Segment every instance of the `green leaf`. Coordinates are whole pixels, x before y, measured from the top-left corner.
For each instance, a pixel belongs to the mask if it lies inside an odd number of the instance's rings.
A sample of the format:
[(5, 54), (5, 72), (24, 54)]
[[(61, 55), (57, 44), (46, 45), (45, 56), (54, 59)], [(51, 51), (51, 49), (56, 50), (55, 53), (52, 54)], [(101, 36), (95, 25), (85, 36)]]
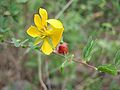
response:
[(20, 40), (13, 38), (12, 39), (12, 43), (13, 43), (15, 47), (19, 47), (20, 45)]
[(114, 65), (110, 64), (106, 64), (104, 65), (98, 66), (98, 70), (112, 75), (117, 75), (117, 69)]
[(19, 21), (18, 18), (20, 16), (16, 15), (14, 15), (12, 16), (14, 21), (17, 22)]
[(120, 50), (118, 50), (115, 55), (114, 62), (116, 66), (120, 65)]
[(83, 60), (88, 61), (90, 61), (93, 51), (94, 47), (96, 43), (94, 39), (93, 41), (92, 38), (90, 38), (86, 46), (84, 47), (82, 56), (83, 58)]
[(5, 33), (7, 30), (4, 29), (0, 27), (0, 33)]
[(107, 22), (102, 23), (102, 26), (108, 28), (112, 28), (112, 27), (111, 23)]
[(103, 24), (102, 22), (102, 26), (103, 30), (112, 30), (113, 35), (114, 33), (114, 32), (112, 24), (108, 22), (104, 22)]
[(25, 39), (24, 41), (20, 42), (21, 47), (22, 46), (30, 39)]
[(64, 66), (61, 66), (60, 69), (62, 73), (64, 70)]
[(65, 64), (67, 64), (67, 60), (65, 60), (62, 64), (60, 68), (61, 72), (65, 71), (64, 70)]
[(26, 39), (23, 41), (20, 40), (15, 38), (12, 38), (12, 43), (13, 43), (15, 47), (24, 46), (24, 42), (25, 43), (30, 39)]
[(20, 11), (20, 9), (17, 4), (13, 2), (10, 6), (9, 10), (10, 8), (10, 14), (11, 12), (12, 16), (17, 15), (18, 15), (18, 14)]

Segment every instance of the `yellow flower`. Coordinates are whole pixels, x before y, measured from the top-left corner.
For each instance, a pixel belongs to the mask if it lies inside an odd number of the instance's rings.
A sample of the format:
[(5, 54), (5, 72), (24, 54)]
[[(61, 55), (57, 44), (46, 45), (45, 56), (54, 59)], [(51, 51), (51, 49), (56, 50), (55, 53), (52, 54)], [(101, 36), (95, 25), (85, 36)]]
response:
[(32, 36), (30, 37), (36, 38), (36, 39), (34, 43), (36, 45), (40, 43), (41, 41), (42, 43), (41, 49), (44, 54), (49, 55), (51, 52), (52, 54), (52, 52), (59, 42), (60, 42), (64, 28), (62, 24), (59, 20), (53, 19), (48, 19), (48, 15), (46, 10), (41, 8), (39, 10), (39, 14), (35, 14), (34, 16), (34, 20), (35, 26), (30, 26), (27, 31), (28, 35)]

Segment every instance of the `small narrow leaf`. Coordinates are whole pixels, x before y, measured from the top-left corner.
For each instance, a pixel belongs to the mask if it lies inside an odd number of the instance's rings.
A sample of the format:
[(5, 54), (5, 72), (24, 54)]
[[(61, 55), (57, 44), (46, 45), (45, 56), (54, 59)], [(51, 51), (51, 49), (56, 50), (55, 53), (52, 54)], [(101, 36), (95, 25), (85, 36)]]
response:
[(115, 55), (114, 62), (116, 66), (120, 65), (120, 50), (118, 50)]
[(106, 64), (104, 65), (98, 66), (98, 70), (112, 75), (117, 75), (117, 69), (114, 65), (110, 64)]
[(67, 62), (67, 60), (65, 60), (62, 64), (60, 68), (61, 72), (63, 72), (65, 65)]
[(22, 46), (30, 39), (25, 39), (24, 41), (20, 42), (21, 47)]
[(23, 41), (20, 40), (15, 38), (12, 38), (12, 42), (16, 48), (17, 47), (24, 46), (24, 44), (30, 39), (26, 39)]
[(12, 39), (12, 43), (13, 43), (15, 47), (19, 47), (20, 45), (20, 40), (13, 38)]
[(83, 60), (88, 61), (90, 61), (93, 51), (93, 49), (96, 43), (94, 39), (93, 41), (92, 38), (90, 38), (86, 46), (84, 47), (83, 52), (83, 57), (82, 55), (83, 59)]
[(62, 73), (64, 70), (64, 66), (61, 66), (60, 69)]

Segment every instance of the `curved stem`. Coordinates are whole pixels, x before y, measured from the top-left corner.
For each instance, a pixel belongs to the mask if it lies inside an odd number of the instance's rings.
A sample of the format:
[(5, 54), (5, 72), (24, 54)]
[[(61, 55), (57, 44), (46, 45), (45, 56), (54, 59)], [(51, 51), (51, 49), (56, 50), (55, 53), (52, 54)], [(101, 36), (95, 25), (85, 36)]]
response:
[(45, 84), (42, 79), (42, 69), (41, 64), (42, 66), (41, 58), (41, 54), (38, 50), (37, 55), (38, 53), (38, 74), (40, 83), (44, 90), (47, 90), (47, 88)]

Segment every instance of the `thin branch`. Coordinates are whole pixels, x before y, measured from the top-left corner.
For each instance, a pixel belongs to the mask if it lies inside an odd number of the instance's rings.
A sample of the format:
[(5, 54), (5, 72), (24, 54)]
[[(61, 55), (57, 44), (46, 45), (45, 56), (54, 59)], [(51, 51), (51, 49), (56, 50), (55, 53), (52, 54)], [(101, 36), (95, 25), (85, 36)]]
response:
[(49, 71), (48, 62), (44, 63), (46, 64), (46, 68), (47, 80), (48, 86), (48, 90), (52, 90), (51, 86), (51, 82), (49, 76)]
[(82, 64), (95, 70), (97, 70), (97, 68), (96, 67), (86, 63), (86, 62), (78, 60), (73, 59), (72, 61), (76, 62), (77, 63), (81, 63)]
[(28, 48), (24, 51), (23, 55), (19, 58), (19, 62), (20, 61), (27, 55), (30, 50), (30, 48)]
[(38, 71), (39, 79), (40, 83), (44, 90), (47, 90), (47, 88), (45, 84), (42, 79), (42, 72), (41, 67), (42, 69), (41, 64), (42, 66), (41, 59), (41, 54), (38, 50), (37, 55), (38, 53)]
[[(50, 76), (52, 73), (58, 72), (56, 71), (60, 70), (61, 66), (59, 66), (57, 67), (50, 72), (49, 73)], [(64, 68), (70, 65), (71, 64), (73, 63), (66, 63), (64, 67)]]
[(3, 40), (2, 42), (5, 43), (9, 44), (13, 44), (12, 41)]
[(70, 0), (62, 9), (55, 17), (57, 19), (61, 16), (64, 11), (71, 5), (74, 0)]
[[(0, 42), (4, 44), (9, 44), (14, 45), (14, 43), (12, 41), (4, 40)], [(28, 48), (31, 46), (27, 45), (22, 46), (21, 44), (21, 47)]]
[(0, 40), (0, 44), (12, 45), (14, 46), (14, 43), (12, 41), (6, 40), (2, 40), (1, 42)]
[[(96, 67), (86, 63), (86, 62), (80, 59), (73, 58), (72, 61), (77, 62), (75, 63), (80, 63), (86, 66), (95, 70), (97, 70), (97, 68)], [(65, 58), (65, 56), (61, 54), (54, 52), (53, 53), (55, 54)]]

